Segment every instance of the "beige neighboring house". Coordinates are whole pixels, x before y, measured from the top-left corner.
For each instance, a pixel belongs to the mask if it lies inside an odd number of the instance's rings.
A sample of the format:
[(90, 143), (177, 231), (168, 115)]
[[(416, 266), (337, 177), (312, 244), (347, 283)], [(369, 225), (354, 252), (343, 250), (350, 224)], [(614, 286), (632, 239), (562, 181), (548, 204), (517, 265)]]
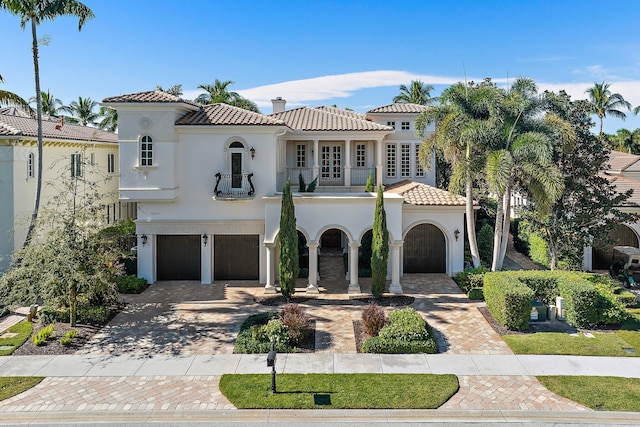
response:
[[(37, 179), (38, 152), (37, 141), (37, 120), (18, 108), (1, 108), (0, 113), (0, 273), (10, 265), (12, 253), (22, 247), (34, 205)], [(45, 209), (55, 190), (48, 184), (62, 176), (61, 173), (79, 173), (102, 183), (98, 190), (105, 194), (107, 202), (104, 208), (104, 224), (108, 224), (126, 215), (126, 208), (118, 203), (118, 139), (116, 134), (89, 127), (62, 123), (60, 118), (43, 116), (43, 179), (40, 209)]]

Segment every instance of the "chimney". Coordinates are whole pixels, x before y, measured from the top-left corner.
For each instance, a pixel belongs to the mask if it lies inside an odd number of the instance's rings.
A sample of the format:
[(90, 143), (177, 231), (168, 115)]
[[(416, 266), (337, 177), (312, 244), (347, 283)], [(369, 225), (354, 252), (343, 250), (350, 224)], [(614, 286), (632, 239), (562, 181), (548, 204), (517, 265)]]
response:
[(272, 113), (277, 113), (285, 111), (286, 100), (282, 99), (282, 97), (275, 97), (277, 98), (271, 100), (272, 102)]

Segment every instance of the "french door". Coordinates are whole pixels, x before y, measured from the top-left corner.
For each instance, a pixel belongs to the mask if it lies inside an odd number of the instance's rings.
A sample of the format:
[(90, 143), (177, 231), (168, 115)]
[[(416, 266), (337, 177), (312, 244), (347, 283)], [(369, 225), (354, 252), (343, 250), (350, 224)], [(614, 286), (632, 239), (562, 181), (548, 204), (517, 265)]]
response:
[(342, 145), (323, 145), (321, 148), (321, 170), (320, 183), (326, 185), (343, 185), (342, 162)]

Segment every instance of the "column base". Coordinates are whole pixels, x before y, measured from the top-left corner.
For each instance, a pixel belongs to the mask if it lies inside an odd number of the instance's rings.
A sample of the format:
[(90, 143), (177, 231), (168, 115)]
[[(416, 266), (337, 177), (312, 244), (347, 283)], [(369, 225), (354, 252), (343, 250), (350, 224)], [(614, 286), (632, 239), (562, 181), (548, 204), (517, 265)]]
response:
[(318, 294), (320, 293), (318, 287), (314, 285), (309, 284), (306, 289), (306, 294)]
[(361, 292), (361, 290), (359, 284), (349, 284), (348, 289), (348, 294), (360, 294)]
[(400, 283), (397, 284), (390, 284), (389, 291), (390, 293), (397, 294), (401, 294), (404, 292)]
[(264, 290), (264, 294), (276, 294), (277, 292), (277, 290), (275, 286), (273, 285), (265, 285)]

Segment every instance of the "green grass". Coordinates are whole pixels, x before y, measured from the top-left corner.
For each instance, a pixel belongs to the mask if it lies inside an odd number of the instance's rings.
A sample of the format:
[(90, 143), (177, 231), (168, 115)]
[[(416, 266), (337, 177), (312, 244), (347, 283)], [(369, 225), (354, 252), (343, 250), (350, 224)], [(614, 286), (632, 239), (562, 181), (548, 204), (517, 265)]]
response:
[(0, 401), (4, 400), (19, 394), (33, 387), (42, 381), (45, 377), (0, 377)]
[(537, 379), (548, 389), (553, 392), (595, 410), (608, 411), (631, 411), (636, 412), (640, 411), (640, 379), (634, 378), (606, 377), (549, 376), (541, 376)]
[(12, 346), (13, 348), (6, 350), (0, 350), (0, 356), (4, 356), (12, 354), (19, 347), (28, 339), (32, 332), (32, 323), (25, 321), (23, 321), (9, 328), (7, 332), (10, 332), (19, 334), (11, 338), (4, 338), (0, 339), (0, 346)]
[(271, 374), (250, 375), (224, 374), (220, 381), (220, 391), (239, 409), (312, 409), (316, 408), (343, 409), (435, 409), (447, 401), (459, 388), (456, 376), (424, 374), (415, 375), (399, 374), (277, 374), (277, 394), (271, 394)]
[(640, 347), (636, 348), (637, 353), (627, 353), (624, 349), (634, 347), (618, 333), (598, 333), (594, 334), (595, 338), (587, 338), (583, 336), (575, 337), (565, 333), (547, 332), (543, 333), (538, 333), (522, 335), (506, 335), (502, 337), (514, 353), (519, 354), (571, 355), (594, 356), (640, 356)]

